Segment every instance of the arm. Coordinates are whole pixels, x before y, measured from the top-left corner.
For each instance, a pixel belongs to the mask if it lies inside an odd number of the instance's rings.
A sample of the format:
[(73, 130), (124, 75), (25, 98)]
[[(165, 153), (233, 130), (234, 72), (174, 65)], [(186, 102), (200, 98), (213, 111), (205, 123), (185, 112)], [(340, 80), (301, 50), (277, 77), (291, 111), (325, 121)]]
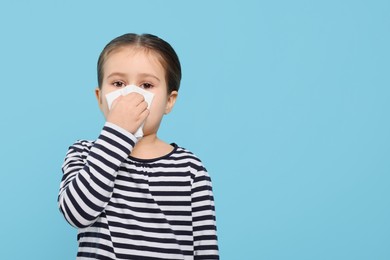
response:
[(114, 183), (120, 164), (127, 158), (134, 146), (137, 139), (130, 133), (114, 124), (107, 122), (104, 126), (100, 135), (93, 145), (79, 142), (70, 147), (62, 167), (63, 173), (58, 199), (59, 207), (65, 218), (72, 226), (80, 228), (86, 227), (94, 223), (107, 205), (112, 195), (114, 187)]
[(198, 172), (194, 179), (192, 186), (192, 216), (194, 240), (194, 252), (195, 260), (206, 259), (219, 259), (218, 245), (217, 240), (215, 211), (211, 180), (205, 168), (203, 170)]

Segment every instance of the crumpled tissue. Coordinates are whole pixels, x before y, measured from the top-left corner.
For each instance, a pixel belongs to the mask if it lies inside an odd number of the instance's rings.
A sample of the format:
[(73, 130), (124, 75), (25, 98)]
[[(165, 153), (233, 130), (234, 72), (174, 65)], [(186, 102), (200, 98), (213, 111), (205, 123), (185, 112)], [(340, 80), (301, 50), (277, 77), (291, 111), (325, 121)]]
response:
[[(111, 92), (106, 95), (106, 99), (108, 104), (108, 108), (111, 109), (112, 104), (114, 100), (120, 96), (124, 96), (130, 93), (135, 92), (140, 94), (143, 95), (148, 105), (149, 110), (154, 96), (154, 94), (139, 87), (134, 85), (129, 85), (125, 87), (115, 91)], [(144, 122), (137, 130), (134, 135), (135, 135), (135, 137), (139, 139), (139, 138), (143, 137), (143, 130)]]

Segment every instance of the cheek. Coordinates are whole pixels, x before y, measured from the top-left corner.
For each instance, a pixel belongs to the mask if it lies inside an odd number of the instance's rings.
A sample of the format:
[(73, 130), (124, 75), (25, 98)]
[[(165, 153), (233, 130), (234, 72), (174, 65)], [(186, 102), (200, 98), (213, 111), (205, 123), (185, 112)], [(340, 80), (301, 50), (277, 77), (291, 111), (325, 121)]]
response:
[(166, 101), (165, 99), (158, 96), (155, 96), (153, 100), (150, 108), (150, 112), (156, 114), (161, 115), (159, 114), (164, 114), (165, 111)]

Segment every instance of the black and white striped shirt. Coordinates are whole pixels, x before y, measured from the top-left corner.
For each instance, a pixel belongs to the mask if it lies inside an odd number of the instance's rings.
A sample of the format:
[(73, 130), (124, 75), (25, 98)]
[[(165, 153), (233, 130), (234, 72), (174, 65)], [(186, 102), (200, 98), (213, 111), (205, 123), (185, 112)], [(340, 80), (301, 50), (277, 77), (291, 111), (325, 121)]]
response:
[(210, 177), (198, 158), (188, 151), (175, 145), (173, 151), (165, 156), (151, 160), (141, 160), (129, 156), (137, 140), (134, 136), (118, 126), (107, 122), (97, 140), (93, 141), (80, 140), (69, 148), (62, 168), (63, 173), (58, 200), (60, 209), (68, 222), (73, 226), (79, 228), (78, 237), (79, 246), (77, 259), (141, 259), (145, 260), (170, 259), (219, 259), (216, 230), (214, 202)]

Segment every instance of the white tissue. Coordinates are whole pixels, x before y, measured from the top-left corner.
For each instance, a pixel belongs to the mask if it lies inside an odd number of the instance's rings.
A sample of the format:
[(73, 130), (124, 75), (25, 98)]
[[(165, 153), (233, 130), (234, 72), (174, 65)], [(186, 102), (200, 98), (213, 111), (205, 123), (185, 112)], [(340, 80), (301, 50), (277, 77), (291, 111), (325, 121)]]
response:
[[(148, 105), (149, 110), (154, 96), (154, 94), (134, 85), (130, 85), (115, 91), (111, 92), (105, 96), (108, 104), (108, 108), (111, 109), (112, 104), (114, 100), (120, 96), (124, 96), (130, 93), (135, 92), (140, 94), (143, 95)], [(139, 128), (134, 135), (135, 135), (136, 138), (141, 138), (143, 135), (143, 130), (144, 122)]]

